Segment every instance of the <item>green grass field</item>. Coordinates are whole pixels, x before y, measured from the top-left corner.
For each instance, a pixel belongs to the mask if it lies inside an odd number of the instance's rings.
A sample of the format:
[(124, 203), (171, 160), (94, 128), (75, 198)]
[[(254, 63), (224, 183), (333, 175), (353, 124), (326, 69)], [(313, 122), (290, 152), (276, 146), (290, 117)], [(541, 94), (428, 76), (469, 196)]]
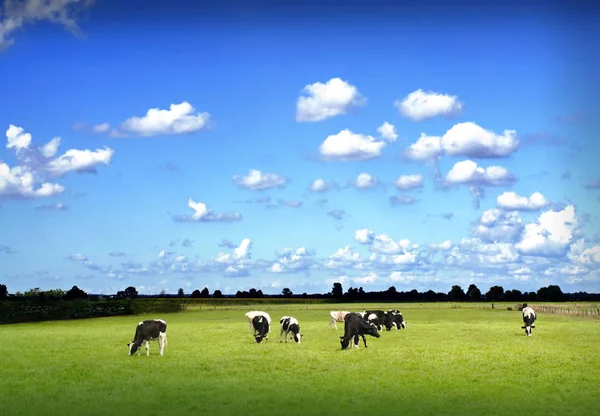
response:
[[(268, 343), (256, 344), (247, 329), (246, 308), (234, 310), (197, 310), (160, 316), (148, 315), (8, 325), (0, 326), (0, 355), (2, 362), (0, 385), (0, 415), (22, 415), (176, 415), (191, 414), (222, 415), (376, 415), (393, 414), (416, 415), (600, 415), (599, 383), (600, 379), (600, 320), (540, 314), (532, 337), (526, 337), (521, 327), (521, 312), (498, 309), (454, 309), (425, 305), (421, 308), (400, 308), (408, 324), (406, 330), (383, 332), (379, 339), (367, 337), (368, 348), (340, 350), (339, 336), (343, 334), (343, 324), (336, 330), (328, 328), (328, 309), (362, 310), (366, 305), (261, 306), (271, 314), (274, 323)], [(168, 322), (168, 345), (163, 357), (159, 356), (156, 340), (151, 343), (151, 356), (128, 356), (126, 343), (132, 340), (137, 322), (150, 318), (162, 318)], [(279, 317), (289, 314), (299, 319), (304, 336), (302, 344), (279, 344)]]

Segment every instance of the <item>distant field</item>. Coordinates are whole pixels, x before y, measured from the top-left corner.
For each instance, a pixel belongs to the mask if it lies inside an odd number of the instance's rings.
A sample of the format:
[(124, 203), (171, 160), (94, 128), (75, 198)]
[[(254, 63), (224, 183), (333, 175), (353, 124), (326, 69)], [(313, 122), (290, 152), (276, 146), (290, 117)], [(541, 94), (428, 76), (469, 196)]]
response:
[[(416, 415), (599, 415), (598, 384), (600, 372), (600, 320), (540, 313), (532, 337), (525, 337), (519, 311), (506, 311), (506, 306), (451, 308), (434, 304), (413, 305), (383, 304), (384, 308), (400, 307), (408, 324), (406, 330), (383, 332), (380, 339), (367, 337), (368, 348), (340, 351), (339, 337), (343, 332), (343, 324), (336, 330), (328, 329), (328, 309), (360, 310), (368, 307), (379, 308), (382, 304), (362, 305), (263, 305), (276, 323), (283, 314), (291, 314), (299, 319), (304, 336), (302, 344), (279, 344), (279, 328), (274, 325), (269, 342), (257, 345), (247, 331), (246, 306), (234, 309), (208, 306), (176, 314), (132, 316), (8, 325), (0, 326), (0, 355), (2, 362), (0, 385), (0, 415), (6, 415), (198, 415), (380, 415), (391, 414)], [(169, 344), (163, 357), (159, 357), (157, 342), (151, 342), (151, 356), (128, 356), (126, 345), (133, 337), (137, 321), (157, 317), (167, 320)]]

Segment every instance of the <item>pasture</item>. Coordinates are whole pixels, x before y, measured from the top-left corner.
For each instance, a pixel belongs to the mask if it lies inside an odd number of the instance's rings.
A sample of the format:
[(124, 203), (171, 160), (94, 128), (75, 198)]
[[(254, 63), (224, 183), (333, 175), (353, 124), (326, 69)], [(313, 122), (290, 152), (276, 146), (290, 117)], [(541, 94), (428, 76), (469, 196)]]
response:
[[(328, 328), (329, 310), (343, 309), (353, 311), (381, 308), (379, 304), (349, 305), (270, 305), (262, 305), (256, 309), (268, 311), (274, 321), (269, 341), (257, 345), (247, 330), (246, 307), (193, 310), (174, 314), (130, 316), (8, 325), (0, 326), (0, 355), (2, 362), (0, 385), (0, 407), (2, 415), (163, 415), (167, 414), (246, 415), (380, 415), (392, 412), (410, 415), (599, 415), (598, 384), (600, 377), (600, 320), (539, 313), (532, 337), (526, 337), (521, 327), (521, 312), (502, 309), (455, 309), (426, 304), (421, 309), (397, 304), (384, 305), (384, 309), (399, 308), (407, 322), (407, 330), (383, 331), (380, 338), (367, 337), (368, 348), (340, 350), (339, 336), (343, 335), (343, 323), (338, 323), (338, 330)], [(132, 340), (137, 322), (151, 318), (162, 318), (168, 322), (168, 344), (163, 357), (158, 356), (158, 342), (151, 341), (150, 356), (128, 356), (126, 343)], [(301, 322), (302, 344), (279, 343), (279, 317), (291, 314)]]

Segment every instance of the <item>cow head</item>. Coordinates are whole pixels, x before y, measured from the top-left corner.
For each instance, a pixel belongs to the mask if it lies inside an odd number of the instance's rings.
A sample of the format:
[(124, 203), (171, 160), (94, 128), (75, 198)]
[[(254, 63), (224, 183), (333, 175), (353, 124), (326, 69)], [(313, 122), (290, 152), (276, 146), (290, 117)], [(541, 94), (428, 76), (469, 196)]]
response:
[(350, 339), (346, 339), (342, 336), (340, 336), (341, 349), (343, 350), (347, 348), (349, 348), (348, 347), (350, 343)]
[(131, 343), (127, 343), (127, 345), (129, 352), (129, 356), (135, 355), (133, 354), (138, 350), (139, 346), (135, 343), (133, 342), (129, 342)]
[(261, 334), (257, 334), (256, 333), (255, 338), (256, 343), (261, 343), (261, 342), (265, 337), (266, 336)]
[(379, 339), (380, 335), (376, 327), (372, 326), (364, 332), (367, 332), (365, 333), (372, 336)]
[(294, 341), (298, 343), (302, 343), (301, 342), (302, 335), (300, 333), (296, 333), (295, 335), (294, 333)]

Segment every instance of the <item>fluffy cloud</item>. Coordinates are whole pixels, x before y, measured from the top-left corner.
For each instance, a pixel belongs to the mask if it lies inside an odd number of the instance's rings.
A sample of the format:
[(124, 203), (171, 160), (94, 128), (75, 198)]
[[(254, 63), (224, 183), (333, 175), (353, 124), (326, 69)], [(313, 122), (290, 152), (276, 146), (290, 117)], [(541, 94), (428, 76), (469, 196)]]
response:
[(327, 160), (349, 161), (358, 160), (365, 160), (381, 156), (382, 150), (386, 143), (383, 141), (377, 141), (374, 137), (361, 134), (356, 134), (345, 128), (337, 134), (328, 136), (319, 148), (319, 152), (322, 157)]
[(366, 189), (376, 187), (380, 183), (379, 179), (375, 176), (371, 175), (367, 173), (360, 173), (352, 184), (354, 186), (359, 189)]
[(404, 155), (407, 159), (417, 161), (434, 161), (443, 155), (485, 158), (499, 158), (509, 156), (518, 148), (519, 143), (516, 137), (516, 130), (506, 130), (501, 134), (497, 134), (492, 131), (487, 130), (472, 122), (463, 122), (455, 125), (442, 136), (429, 136), (422, 132), (419, 139), (404, 150)]
[(210, 116), (208, 112), (198, 113), (189, 102), (185, 101), (179, 104), (171, 104), (169, 110), (162, 110), (158, 108), (150, 108), (144, 117), (131, 117), (121, 124), (121, 129), (126, 132), (145, 137), (160, 135), (172, 135), (193, 133), (205, 128), (209, 124)]
[(431, 91), (425, 92), (421, 88), (407, 95), (402, 101), (396, 100), (394, 104), (402, 115), (416, 122), (438, 116), (456, 114), (462, 110), (463, 104), (458, 100), (457, 96), (437, 93)]
[(515, 242), (519, 240), (524, 229), (523, 221), (517, 212), (507, 212), (497, 209), (491, 209), (483, 212), (479, 219), (471, 226), (471, 235), (484, 241), (489, 242)]
[(394, 184), (398, 189), (403, 190), (408, 190), (423, 187), (423, 175), (402, 175), (398, 177)]
[(306, 271), (316, 266), (316, 261), (314, 257), (315, 253), (308, 250), (304, 247), (301, 247), (295, 250), (289, 249), (282, 250), (279, 257), (276, 262), (269, 267), (268, 271), (275, 273), (294, 273), (302, 271)]
[(100, 124), (99, 124), (92, 127), (92, 131), (96, 133), (104, 133), (110, 130), (110, 124), (105, 122)]
[(370, 230), (365, 228), (366, 229), (360, 229), (355, 231), (354, 240), (360, 243), (361, 244), (371, 244), (373, 241), (375, 237), (374, 233)]
[(448, 249), (452, 248), (452, 241), (450, 240), (446, 240), (441, 243), (435, 243), (429, 244), (429, 248), (436, 251), (439, 250), (450, 250)]
[(305, 86), (302, 91), (302, 95), (298, 98), (297, 103), (296, 120), (299, 122), (315, 122), (346, 113), (351, 107), (365, 105), (366, 99), (360, 95), (356, 87), (339, 78), (333, 78), (325, 83), (317, 82)]
[(526, 224), (521, 241), (514, 246), (521, 252), (528, 255), (547, 256), (557, 256), (565, 254), (569, 246), (573, 241), (575, 235), (578, 230), (578, 223), (575, 213), (575, 209), (573, 205), (569, 205), (560, 211), (554, 211), (550, 210), (541, 214), (535, 223)]
[(283, 176), (266, 172), (260, 172), (262, 171), (251, 168), (247, 176), (239, 175), (234, 175), (233, 178), (235, 184), (240, 187), (252, 190), (264, 190), (274, 188), (284, 188), (288, 180)]
[(110, 164), (114, 151), (108, 148), (98, 149), (96, 151), (71, 149), (66, 151), (63, 155), (54, 158), (60, 143), (60, 138), (56, 137), (41, 147), (33, 147), (31, 135), (24, 132), (23, 128), (11, 125), (6, 132), (7, 140), (7, 148), (15, 150), (19, 165), (10, 168), (6, 163), (0, 163), (0, 197), (15, 198), (26, 198), (47, 197), (62, 193), (66, 189), (62, 185), (46, 181), (52, 177), (62, 176), (72, 171), (81, 172), (95, 172), (95, 167), (99, 164)]
[(336, 183), (332, 182), (327, 182), (320, 178), (312, 182), (310, 189), (313, 192), (325, 192), (332, 189), (337, 189), (338, 187)]
[(80, 35), (80, 29), (75, 21), (74, 14), (78, 11), (91, 5), (94, 1), (90, 0), (27, 0), (23, 1), (5, 0), (3, 5), (0, 9), (0, 16), (2, 16), (2, 20), (0, 20), (0, 51), (10, 46), (14, 43), (14, 39), (10, 38), (11, 34), (17, 31), (27, 24), (33, 24), (38, 21), (45, 21), (61, 25), (75, 35)]
[(209, 211), (207, 205), (201, 202), (196, 202), (189, 198), (187, 206), (195, 212), (191, 216), (185, 215), (174, 215), (173, 220), (177, 222), (228, 222), (239, 221), (242, 219), (242, 215), (236, 212), (216, 213)]
[(505, 192), (497, 197), (497, 207), (507, 210), (534, 211), (547, 206), (549, 203), (541, 193), (537, 192), (534, 193), (529, 197), (518, 196), (515, 192)]
[(456, 156), (463, 156), (485, 158), (506, 157), (516, 150), (518, 143), (515, 130), (505, 130), (502, 135), (498, 135), (491, 131), (485, 129), (472, 122), (463, 122), (455, 125), (445, 133), (442, 139), (442, 147), (447, 155)]
[(480, 167), (474, 162), (470, 160), (464, 160), (455, 164), (446, 176), (446, 182), (449, 184), (469, 184), (494, 186), (510, 184), (516, 180), (516, 179), (508, 170), (501, 166), (493, 165), (486, 168)]
[(386, 121), (382, 125), (377, 128), (377, 131), (383, 139), (388, 141), (390, 142), (394, 142), (397, 140), (398, 136), (395, 126), (391, 124)]

